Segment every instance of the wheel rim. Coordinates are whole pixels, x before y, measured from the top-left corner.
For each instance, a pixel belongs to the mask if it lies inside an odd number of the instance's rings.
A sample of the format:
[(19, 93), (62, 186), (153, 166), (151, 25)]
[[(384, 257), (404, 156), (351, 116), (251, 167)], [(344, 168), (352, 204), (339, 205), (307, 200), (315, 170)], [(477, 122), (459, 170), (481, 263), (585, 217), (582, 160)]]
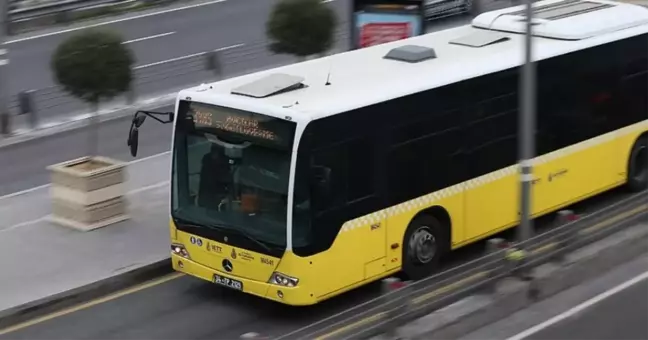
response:
[(635, 160), (634, 165), (632, 171), (633, 179), (641, 182), (645, 180), (648, 173), (648, 150), (645, 145), (638, 148), (638, 149), (635, 155)]
[(424, 226), (417, 229), (410, 238), (409, 247), (409, 253), (411, 258), (416, 262), (422, 264), (427, 264), (436, 256), (437, 248), (437, 243), (435, 237), (430, 231), (428, 227)]

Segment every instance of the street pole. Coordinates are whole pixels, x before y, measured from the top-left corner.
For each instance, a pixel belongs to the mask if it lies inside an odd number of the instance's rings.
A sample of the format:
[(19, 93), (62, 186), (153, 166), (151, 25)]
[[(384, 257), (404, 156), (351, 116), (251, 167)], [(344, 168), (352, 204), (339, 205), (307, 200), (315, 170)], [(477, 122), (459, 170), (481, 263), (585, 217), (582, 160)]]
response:
[(536, 81), (535, 76), (535, 66), (532, 60), (532, 20), (533, 15), (532, 6), (533, 0), (526, 0), (526, 29), (524, 49), (525, 55), (525, 61), (521, 78), (522, 96), (522, 108), (519, 119), (519, 144), (520, 166), (521, 197), (520, 200), (520, 212), (521, 218), (518, 236), (519, 242), (524, 242), (530, 238), (532, 229), (531, 212), (531, 192), (532, 188), (533, 174), (531, 161), (534, 157), (535, 141), (535, 85)]
[(6, 88), (7, 75), (6, 66), (9, 62), (5, 43), (5, 38), (8, 22), (8, 0), (0, 0), (0, 134), (4, 135), (8, 135), (11, 129), (9, 120), (8, 105), (7, 103), (8, 95)]

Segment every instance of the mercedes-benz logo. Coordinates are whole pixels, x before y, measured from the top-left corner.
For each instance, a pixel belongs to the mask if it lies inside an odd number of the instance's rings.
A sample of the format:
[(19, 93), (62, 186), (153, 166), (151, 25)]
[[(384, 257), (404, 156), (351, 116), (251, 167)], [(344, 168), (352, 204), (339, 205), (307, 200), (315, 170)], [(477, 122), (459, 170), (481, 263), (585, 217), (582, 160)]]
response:
[(224, 259), (222, 262), (222, 267), (223, 267), (225, 271), (230, 272), (233, 270), (233, 265), (228, 259)]

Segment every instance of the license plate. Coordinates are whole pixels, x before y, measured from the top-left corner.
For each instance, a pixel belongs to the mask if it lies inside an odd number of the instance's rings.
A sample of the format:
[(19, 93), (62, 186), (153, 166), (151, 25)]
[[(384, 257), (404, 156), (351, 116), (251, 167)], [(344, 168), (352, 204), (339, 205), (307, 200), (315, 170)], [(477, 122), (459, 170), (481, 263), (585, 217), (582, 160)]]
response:
[(237, 290), (243, 290), (243, 285), (241, 281), (236, 280), (225, 277), (215, 274), (214, 277), (214, 282), (217, 284), (221, 285)]

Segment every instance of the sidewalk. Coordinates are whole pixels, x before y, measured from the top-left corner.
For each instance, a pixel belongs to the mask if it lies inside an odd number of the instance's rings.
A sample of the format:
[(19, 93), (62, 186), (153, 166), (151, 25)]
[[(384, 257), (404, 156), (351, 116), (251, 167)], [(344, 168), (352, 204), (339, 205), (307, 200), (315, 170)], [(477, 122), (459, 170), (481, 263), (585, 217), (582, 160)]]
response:
[(0, 311), (99, 281), (127, 271), (163, 260), (169, 256), (169, 232), (168, 223), (170, 156), (166, 153), (139, 160), (129, 164), (127, 182), (130, 219), (126, 221), (89, 232), (82, 232), (55, 225), (46, 220), (50, 213), (49, 186), (17, 194), (0, 197), (0, 248), (2, 252), (0, 263), (3, 273), (0, 282)]

